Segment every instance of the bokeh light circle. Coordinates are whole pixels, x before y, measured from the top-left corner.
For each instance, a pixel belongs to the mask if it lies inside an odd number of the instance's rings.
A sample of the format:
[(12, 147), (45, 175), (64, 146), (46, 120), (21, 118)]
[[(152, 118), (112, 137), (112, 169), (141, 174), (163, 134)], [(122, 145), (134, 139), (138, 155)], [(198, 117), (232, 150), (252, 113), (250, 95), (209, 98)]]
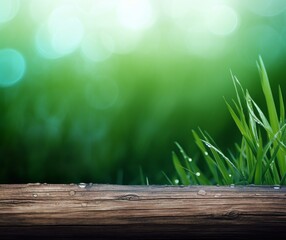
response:
[(208, 13), (207, 21), (207, 25), (210, 32), (217, 35), (224, 36), (228, 35), (234, 32), (238, 25), (238, 16), (235, 10), (228, 6), (222, 5), (218, 5), (213, 7), (212, 7)]
[(83, 54), (87, 59), (95, 62), (99, 62), (103, 61), (107, 59), (112, 55), (113, 49), (113, 43), (111, 39), (108, 39), (108, 37), (104, 35), (100, 34), (89, 34), (89, 35), (85, 37), (82, 43), (81, 48)]
[(21, 53), (13, 49), (2, 49), (4, 50), (0, 50), (0, 87), (6, 87), (11, 86), (15, 84), (20, 80), (21, 80), (24, 74), (26, 69), (26, 65), (25, 60)]
[(63, 55), (68, 54), (74, 51), (80, 44), (84, 34), (84, 28), (82, 23), (80, 19), (77, 15), (76, 8), (71, 5), (67, 5), (65, 6), (61, 6), (55, 9), (50, 16), (48, 23), (49, 30), (51, 37), (52, 45), (55, 51)]
[(77, 8), (70, 4), (61, 5), (53, 10), (49, 16), (46, 22), (39, 27), (36, 36), (36, 46), (38, 51), (42, 56), (46, 58), (53, 59), (59, 58), (69, 54), (75, 51), (80, 45), (84, 36), (85, 32), (83, 24), (79, 16), (78, 15)]
[(128, 29), (135, 30), (142, 30), (150, 27), (154, 22), (155, 18), (153, 9), (151, 4), (149, 0), (138, 0), (134, 1), (126, 0), (121, 0), (120, 3), (117, 8), (117, 15), (119, 23), (124, 27)]
[(246, 7), (251, 11), (256, 14), (262, 16), (270, 17), (275, 16), (285, 11), (286, 9), (286, 1), (284, 0), (251, 0), (245, 2)]
[(0, 3), (0, 24), (3, 23), (5, 23), (12, 20), (17, 14), (19, 10), (20, 3), (19, 0), (1, 0)]

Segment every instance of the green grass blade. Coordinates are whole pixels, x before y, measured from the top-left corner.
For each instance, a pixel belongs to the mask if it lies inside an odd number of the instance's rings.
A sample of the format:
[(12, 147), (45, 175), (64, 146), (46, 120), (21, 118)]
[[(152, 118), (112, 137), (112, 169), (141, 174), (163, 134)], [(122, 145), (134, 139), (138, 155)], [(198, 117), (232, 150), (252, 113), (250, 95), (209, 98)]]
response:
[(173, 163), (177, 173), (178, 173), (180, 179), (183, 185), (189, 185), (190, 183), (190, 181), (187, 175), (178, 158), (176, 154), (173, 151), (172, 155)]
[(270, 123), (274, 132), (278, 132), (279, 128), (279, 121), (278, 117), (274, 100), (267, 73), (263, 62), (261, 57), (260, 55), (259, 60), (258, 67), (260, 75), (262, 88), (266, 102), (267, 107), (270, 121)]
[(172, 181), (170, 179), (164, 171), (161, 171), (164, 176), (169, 184), (172, 185), (173, 185)]
[(216, 152), (228, 163), (229, 167), (231, 167), (233, 171), (231, 172), (235, 172), (239, 174), (240, 174), (240, 172), (236, 167), (230, 160), (230, 159), (225, 156), (220, 150), (208, 142), (203, 140), (202, 140), (206, 145), (208, 147), (211, 149), (212, 149)]
[(284, 124), (285, 120), (285, 109), (284, 104), (283, 97), (280, 85), (279, 88), (279, 97), (280, 113), (280, 124)]
[(259, 120), (256, 116), (253, 111), (251, 112), (257, 121), (258, 125), (259, 124), (264, 127), (266, 131), (267, 129), (267, 131), (271, 136), (273, 135), (273, 131), (272, 128), (263, 112), (262, 111), (252, 98), (249, 95), (249, 99), (257, 111), (259, 115), (261, 120)]
[(286, 173), (285, 173), (281, 180), (280, 185), (286, 185)]

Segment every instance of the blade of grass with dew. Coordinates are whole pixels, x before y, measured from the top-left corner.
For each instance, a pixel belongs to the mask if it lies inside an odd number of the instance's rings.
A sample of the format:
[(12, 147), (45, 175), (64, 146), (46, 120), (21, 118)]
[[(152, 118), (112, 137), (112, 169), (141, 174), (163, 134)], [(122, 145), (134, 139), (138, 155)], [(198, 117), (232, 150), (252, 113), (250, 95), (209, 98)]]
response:
[[(229, 172), (224, 163), (223, 157), (222, 159), (220, 156), (220, 155), (215, 147), (214, 147), (209, 143), (208, 142), (203, 140), (203, 141), (210, 150), (212, 154), (213, 155), (216, 162), (219, 170), (223, 177), (224, 182), (229, 185), (230, 184), (232, 183), (229, 174)], [(231, 172), (233, 172), (232, 170)]]
[[(206, 133), (200, 131), (202, 138), (193, 130), (193, 136), (196, 144), (202, 153), (209, 171), (208, 175), (218, 184), (240, 183), (247, 184), (285, 184), (286, 178), (286, 135), (285, 108), (281, 89), (279, 86), (279, 97), (280, 115), (278, 120), (276, 108), (267, 74), (261, 58), (257, 64), (260, 76), (263, 93), (266, 103), (268, 113), (267, 117), (255, 101), (251, 97), (248, 91), (244, 91), (243, 87), (235, 76), (231, 72), (231, 75), (234, 85), (237, 101), (233, 100), (233, 107), (224, 99), (227, 107), (232, 118), (241, 134), (241, 140), (240, 145), (235, 144), (236, 155), (229, 151), (230, 158), (225, 155), (217, 146), (214, 140)], [(194, 174), (194, 170), (199, 168), (196, 164), (189, 166), (188, 157), (182, 148), (178, 145), (186, 164), (187, 168), (183, 167), (176, 155), (173, 161), (177, 172), (180, 177), (182, 182), (186, 182), (191, 179), (187, 176), (186, 171)], [(198, 179), (198, 184), (204, 184), (205, 180)]]
[(178, 158), (175, 152), (172, 153), (173, 164), (176, 170), (183, 185), (189, 185), (190, 183), (190, 181), (187, 175)]
[[(229, 167), (231, 172), (233, 173), (231, 174), (237, 174), (241, 176), (242, 177), (241, 173), (228, 157), (227, 157), (217, 148), (208, 142), (203, 140), (203, 141), (206, 145), (207, 146), (211, 149), (212, 149), (223, 158)], [(224, 170), (228, 171), (227, 170), (226, 167)], [(224, 167), (224, 164), (223, 165)]]
[[(175, 142), (175, 143), (179, 150), (185, 161), (185, 166), (187, 167), (188, 171), (192, 173), (197, 172), (194, 168), (194, 164), (191, 164), (190, 159), (192, 160), (185, 152), (178, 142)], [(198, 180), (195, 174), (191, 174), (190, 176), (193, 182), (197, 184), (199, 184)]]
[(219, 176), (218, 171), (218, 167), (216, 161), (209, 156), (203, 143), (199, 136), (196, 132), (197, 131), (192, 130), (192, 133), (195, 140), (195, 142), (201, 151), (202, 154), (206, 160), (206, 161), (208, 168), (213, 176), (215, 181), (219, 184), (222, 184), (221, 178)]

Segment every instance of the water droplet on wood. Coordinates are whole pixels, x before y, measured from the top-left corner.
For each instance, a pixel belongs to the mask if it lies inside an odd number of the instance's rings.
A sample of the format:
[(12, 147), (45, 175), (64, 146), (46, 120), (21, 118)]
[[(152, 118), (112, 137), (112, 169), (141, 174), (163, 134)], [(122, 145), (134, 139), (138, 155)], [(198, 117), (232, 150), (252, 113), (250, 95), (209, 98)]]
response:
[(86, 187), (86, 183), (79, 183), (78, 187), (79, 186), (81, 188), (85, 188)]
[(205, 196), (207, 194), (206, 191), (201, 189), (202, 190), (199, 190), (197, 194), (200, 195)]

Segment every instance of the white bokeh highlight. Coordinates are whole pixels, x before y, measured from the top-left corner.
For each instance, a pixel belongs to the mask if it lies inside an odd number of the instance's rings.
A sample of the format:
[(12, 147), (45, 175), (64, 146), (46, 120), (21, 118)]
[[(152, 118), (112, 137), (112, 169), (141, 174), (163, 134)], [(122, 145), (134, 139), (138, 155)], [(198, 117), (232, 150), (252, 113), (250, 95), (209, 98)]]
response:
[(117, 16), (119, 24), (128, 29), (135, 30), (143, 30), (148, 28), (152, 26), (155, 20), (155, 14), (151, 4), (149, 0), (121, 0), (118, 5), (117, 10)]
[(249, 1), (245, 1), (245, 3), (244, 3), (249, 10), (258, 15), (263, 16), (270, 17), (275, 16), (282, 13), (286, 11), (286, 1), (284, 0), (251, 0)]
[(19, 10), (20, 4), (19, 0), (0, 0), (0, 24), (8, 22), (14, 19), (14, 18), (17, 14)]
[(85, 33), (84, 26), (79, 16), (77, 9), (75, 5), (64, 4), (59, 6), (53, 10), (50, 14), (46, 23), (39, 27), (38, 31), (36, 35), (36, 45), (39, 52), (43, 57), (52, 59), (59, 58), (72, 53), (80, 46)]
[(207, 18), (207, 24), (208, 30), (214, 34), (222, 36), (226, 36), (234, 32), (238, 26), (238, 15), (234, 9), (228, 6), (224, 5), (216, 5), (218, 6), (213, 6), (207, 13), (206, 20)]

